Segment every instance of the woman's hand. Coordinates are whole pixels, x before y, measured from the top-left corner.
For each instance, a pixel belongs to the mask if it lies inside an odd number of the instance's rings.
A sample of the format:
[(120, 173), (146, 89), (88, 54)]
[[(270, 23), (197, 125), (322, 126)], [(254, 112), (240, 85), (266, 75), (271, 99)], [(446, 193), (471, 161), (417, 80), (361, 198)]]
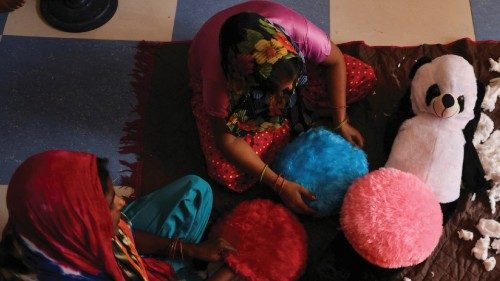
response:
[(355, 128), (348, 123), (346, 122), (345, 124), (341, 126), (338, 130), (343, 137), (354, 145), (358, 147), (363, 147), (364, 143), (364, 139), (360, 132)]
[(215, 262), (222, 261), (225, 256), (226, 256), (228, 252), (237, 251), (230, 243), (225, 240), (221, 238), (216, 238), (218, 239), (207, 240), (201, 243), (197, 244), (185, 244), (186, 250), (186, 254), (194, 258), (209, 262)]
[(280, 192), (280, 196), (285, 205), (292, 210), (297, 213), (302, 214), (306, 214), (311, 215), (316, 214), (314, 210), (305, 204), (303, 198), (307, 198), (309, 200), (316, 200), (316, 196), (311, 192), (295, 182), (289, 181), (285, 179), (284, 185)]

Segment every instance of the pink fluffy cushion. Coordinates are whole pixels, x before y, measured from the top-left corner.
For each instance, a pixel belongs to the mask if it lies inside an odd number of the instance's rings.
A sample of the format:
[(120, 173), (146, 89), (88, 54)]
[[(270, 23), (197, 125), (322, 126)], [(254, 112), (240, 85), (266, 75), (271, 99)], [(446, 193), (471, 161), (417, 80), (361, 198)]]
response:
[(283, 206), (268, 200), (259, 199), (241, 203), (214, 228), (213, 236), (222, 237), (236, 247), (237, 251), (229, 254), (226, 258), (227, 264), (236, 272), (248, 280), (273, 280), (277, 281), (296, 280), (301, 274), (305, 264), (307, 252), (306, 233), (299, 221)]
[(442, 233), (442, 213), (437, 199), (430, 189), (419, 179), (414, 175), (390, 168), (382, 168), (358, 179), (353, 183), (347, 192), (342, 206), (340, 222), (347, 239), (356, 251), (369, 262), (384, 268), (395, 268), (409, 266), (420, 263), (428, 257), (436, 246)]

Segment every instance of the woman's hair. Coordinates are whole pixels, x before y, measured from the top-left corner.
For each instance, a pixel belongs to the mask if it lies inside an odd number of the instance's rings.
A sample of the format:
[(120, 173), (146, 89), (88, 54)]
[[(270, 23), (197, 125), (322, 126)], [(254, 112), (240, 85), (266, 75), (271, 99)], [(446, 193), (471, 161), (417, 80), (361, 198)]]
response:
[(22, 276), (27, 276), (34, 273), (33, 271), (25, 261), (25, 256), (21, 242), (17, 239), (19, 239), (10, 223), (8, 223), (3, 231), (0, 243), (0, 280), (20, 280)]
[(96, 157), (97, 166), (99, 179), (100, 179), (101, 186), (104, 193), (107, 193), (107, 180), (109, 177), (109, 171), (107, 168), (108, 160), (109, 159), (105, 158)]
[(288, 81), (292, 80), (296, 80), (301, 72), (303, 63), (299, 57), (294, 57), (289, 59), (281, 59), (276, 62), (273, 66), (273, 68), (269, 77), (261, 82), (264, 91), (269, 92), (273, 92), (279, 91), (279, 84), (284, 78)]

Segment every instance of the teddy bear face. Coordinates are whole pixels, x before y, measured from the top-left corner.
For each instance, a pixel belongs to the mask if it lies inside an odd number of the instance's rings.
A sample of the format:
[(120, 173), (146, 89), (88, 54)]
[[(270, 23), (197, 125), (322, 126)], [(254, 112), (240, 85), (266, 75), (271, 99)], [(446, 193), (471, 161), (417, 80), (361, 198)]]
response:
[(417, 115), (422, 114), (429, 114), (437, 118), (450, 119), (456, 119), (456, 123), (465, 126), (468, 121), (474, 117), (473, 111), (477, 94), (477, 88), (476, 79), (473, 68), (464, 58), (454, 55), (444, 55), (420, 66), (416, 71), (411, 84), (411, 99), (413, 112)]
[(438, 84), (432, 84), (428, 89), (425, 98), (426, 105), (432, 108), (433, 113), (438, 117), (444, 118), (448, 118), (453, 116), (464, 111), (464, 95), (460, 95), (457, 97), (453, 96), (453, 94), (441, 92)]

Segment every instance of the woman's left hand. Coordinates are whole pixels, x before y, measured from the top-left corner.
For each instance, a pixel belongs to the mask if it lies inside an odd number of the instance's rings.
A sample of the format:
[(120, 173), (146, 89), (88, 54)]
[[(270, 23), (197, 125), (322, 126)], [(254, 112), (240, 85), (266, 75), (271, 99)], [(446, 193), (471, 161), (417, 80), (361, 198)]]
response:
[(343, 137), (354, 145), (358, 147), (363, 147), (364, 143), (364, 139), (360, 132), (355, 128), (348, 123), (345, 123), (345, 124), (338, 129), (338, 130)]
[(194, 258), (209, 262), (215, 262), (222, 261), (225, 256), (226, 256), (228, 252), (236, 251), (236, 249), (228, 242), (222, 238), (218, 238), (216, 239), (208, 240), (198, 244), (194, 244), (186, 245), (184, 246), (188, 246), (186, 250), (188, 255)]

